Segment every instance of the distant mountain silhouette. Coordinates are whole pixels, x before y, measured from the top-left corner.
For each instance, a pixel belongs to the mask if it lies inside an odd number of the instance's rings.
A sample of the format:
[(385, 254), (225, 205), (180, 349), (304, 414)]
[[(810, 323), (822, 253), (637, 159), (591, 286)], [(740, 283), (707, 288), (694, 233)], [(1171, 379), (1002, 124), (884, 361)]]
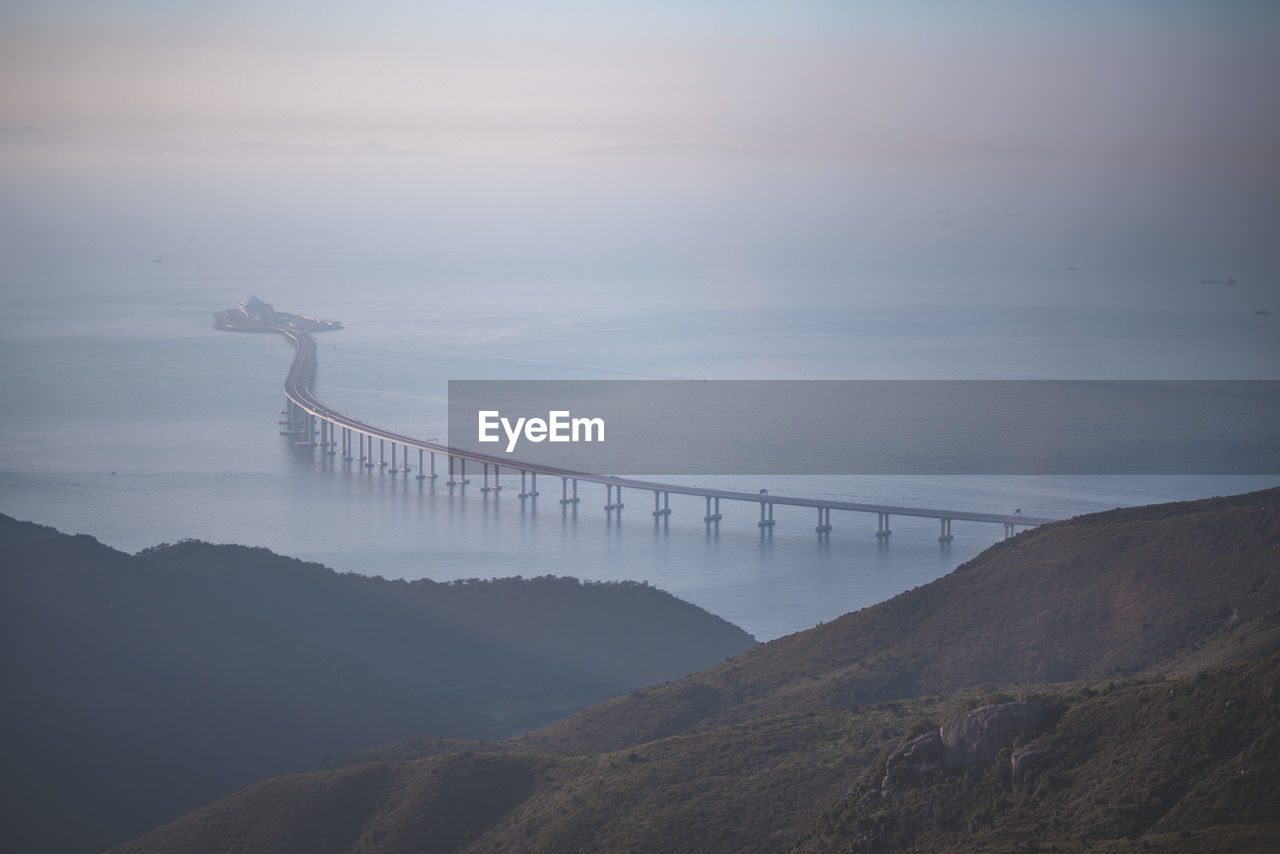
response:
[(189, 541), (148, 549), (133, 557), (83, 537), (0, 516), (0, 616), (6, 701), (0, 708), (6, 738), (0, 762), (4, 769), (3, 840), (8, 851), (98, 851), (262, 778), (313, 767), (330, 755), (409, 736), (496, 738), (518, 733), (627, 690), (680, 677), (754, 646), (754, 639), (736, 627), (662, 591), (637, 583), (582, 583), (570, 578), (507, 579), (450, 583), (392, 581), (331, 570), (254, 548)]

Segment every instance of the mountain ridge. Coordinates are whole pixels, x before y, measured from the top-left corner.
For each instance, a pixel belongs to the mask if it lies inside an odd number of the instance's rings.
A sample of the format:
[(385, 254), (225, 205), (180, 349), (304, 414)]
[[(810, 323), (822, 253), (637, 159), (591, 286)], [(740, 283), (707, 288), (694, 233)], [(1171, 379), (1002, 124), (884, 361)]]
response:
[[(214, 828), (235, 848), (247, 848), (335, 809), (333, 800), (308, 801), (308, 788), (379, 771), (399, 775), (399, 791), (436, 790), (464, 768), (503, 761), (534, 775), (531, 787), (514, 802), (474, 803), (475, 816), (457, 815), (463, 838), (425, 850), (412, 830), (442, 818), (433, 806), (361, 788), (361, 806), (344, 799), (347, 841), (317, 851), (773, 851), (1022, 850), (1049, 842), (1063, 850), (1136, 850), (1145, 843), (1173, 850), (1268, 850), (1280, 836), (1280, 818), (1268, 806), (1280, 799), (1277, 682), (1280, 678), (1280, 488), (1247, 495), (1096, 514), (1028, 531), (999, 544), (941, 579), (814, 629), (766, 643), (691, 676), (617, 697), (521, 737), (483, 745), (401, 741), (351, 755), (335, 769), (262, 783), (248, 802), (218, 802), (119, 848), (119, 852), (200, 851)], [(917, 740), (966, 726), (986, 740), (983, 762), (961, 767), (892, 758)], [(1009, 706), (1045, 710), (1038, 729), (1001, 734), (988, 723)], [(1011, 769), (1015, 753), (1039, 748), (1028, 771), (1036, 785), (1014, 784)], [(882, 789), (891, 764), (900, 783)], [(1233, 792), (1246, 806), (1233, 812)]]

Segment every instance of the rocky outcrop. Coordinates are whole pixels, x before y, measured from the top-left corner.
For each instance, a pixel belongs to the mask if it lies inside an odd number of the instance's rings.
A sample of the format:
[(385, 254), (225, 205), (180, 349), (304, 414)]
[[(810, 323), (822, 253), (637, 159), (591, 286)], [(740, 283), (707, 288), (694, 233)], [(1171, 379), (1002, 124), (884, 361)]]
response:
[[(984, 765), (994, 760), (1000, 751), (1008, 747), (1018, 738), (1031, 738), (1043, 731), (1051, 720), (1051, 710), (1042, 704), (1027, 702), (1010, 702), (979, 707), (950, 719), (939, 728), (925, 733), (907, 742), (887, 757), (881, 790), (885, 795), (919, 784), (925, 776), (934, 771), (963, 769)], [(1025, 750), (1015, 754), (1024, 764), (1021, 773), (1031, 766), (1044, 750)], [(1015, 760), (1013, 771), (1015, 781), (1020, 778), (1020, 764)]]
[(886, 761), (884, 778), (881, 787), (882, 792), (889, 793), (909, 785), (914, 785), (927, 773), (941, 769), (944, 761), (944, 747), (938, 730), (934, 729), (908, 742), (890, 755)]
[(1001, 750), (1011, 745), (1016, 738), (1030, 738), (1040, 733), (1051, 720), (1051, 710), (1042, 704), (1029, 702), (1011, 702), (980, 707), (946, 721), (938, 731), (944, 750), (944, 763), (947, 768), (965, 768), (984, 765), (992, 761)]
[(1031, 747), (1015, 751), (1011, 757), (1011, 780), (1015, 785), (1021, 783), (1032, 772), (1038, 771), (1050, 764), (1057, 755), (1057, 751), (1052, 747)]

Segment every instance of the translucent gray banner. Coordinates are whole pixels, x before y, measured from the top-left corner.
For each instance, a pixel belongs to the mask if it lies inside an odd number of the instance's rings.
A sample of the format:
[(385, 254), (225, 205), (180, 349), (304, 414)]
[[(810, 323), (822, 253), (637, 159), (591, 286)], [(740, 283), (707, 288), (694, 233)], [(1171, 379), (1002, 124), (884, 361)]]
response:
[(1280, 381), (450, 381), (449, 386), (449, 445), (502, 460), (605, 475), (701, 474), (866, 474), (1025, 475), (1280, 474)]

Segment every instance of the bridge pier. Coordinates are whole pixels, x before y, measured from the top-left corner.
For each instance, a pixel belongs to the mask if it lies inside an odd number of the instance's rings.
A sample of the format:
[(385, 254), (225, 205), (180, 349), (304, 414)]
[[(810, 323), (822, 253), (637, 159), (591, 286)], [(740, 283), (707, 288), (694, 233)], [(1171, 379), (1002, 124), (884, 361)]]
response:
[[(577, 492), (578, 482), (576, 478), (572, 478), (562, 477), (562, 497), (560, 501), (561, 505), (576, 504), (580, 501)], [(572, 480), (572, 496), (568, 492), (568, 484)]]
[(758, 525), (762, 529), (774, 527), (775, 522), (773, 515), (773, 504), (770, 502), (765, 502), (761, 501), (761, 518)]
[(498, 483), (498, 462), (493, 462), (493, 484), (490, 488), (489, 481), (489, 467), (490, 463), (484, 462), (484, 480), (480, 488), (480, 492), (497, 492), (502, 488)]
[(378, 468), (385, 468), (386, 464), (385, 457), (385, 446), (386, 442), (385, 439), (379, 438), (379, 451)]
[(1006, 539), (1014, 536), (1015, 530), (1015, 523), (1009, 522), (1003, 522), (1004, 530), (1004, 536)]
[(652, 514), (655, 518), (660, 517), (666, 517), (670, 516), (671, 511), (669, 507), (669, 492), (654, 490), (655, 504), (654, 510)]
[(877, 513), (878, 519), (878, 528), (876, 534), (877, 538), (883, 540), (889, 537), (892, 532), (889, 526), (889, 514), (884, 512)]
[(830, 507), (817, 507), (818, 515), (818, 524), (814, 530), (820, 534), (828, 533), (832, 530), (832, 526), (830, 522)]
[(714, 497), (714, 513), (713, 510), (713, 496), (706, 496), (706, 511), (703, 521), (708, 523), (719, 522), (722, 517), (720, 513), (719, 502), (719, 497)]
[(397, 474), (398, 469), (397, 464), (397, 446), (395, 442), (391, 442), (391, 463), (390, 472), (393, 476)]
[[(621, 510), (623, 507), (621, 486), (606, 483), (606, 503), (604, 507), (605, 511)], [(616, 501), (613, 497), (613, 490), (616, 488), (617, 494)]]
[(490, 491), (489, 480), (489, 463), (482, 463), (482, 480), (481, 493), (487, 493)]
[(952, 520), (948, 518), (940, 518), (941, 532), (937, 540), (941, 543), (949, 543), (954, 539), (951, 531), (951, 524)]
[(294, 446), (301, 447), (315, 447), (315, 434), (316, 430), (315, 421), (315, 416), (311, 413), (304, 410), (304, 421), (305, 433), (301, 442), (296, 442)]

